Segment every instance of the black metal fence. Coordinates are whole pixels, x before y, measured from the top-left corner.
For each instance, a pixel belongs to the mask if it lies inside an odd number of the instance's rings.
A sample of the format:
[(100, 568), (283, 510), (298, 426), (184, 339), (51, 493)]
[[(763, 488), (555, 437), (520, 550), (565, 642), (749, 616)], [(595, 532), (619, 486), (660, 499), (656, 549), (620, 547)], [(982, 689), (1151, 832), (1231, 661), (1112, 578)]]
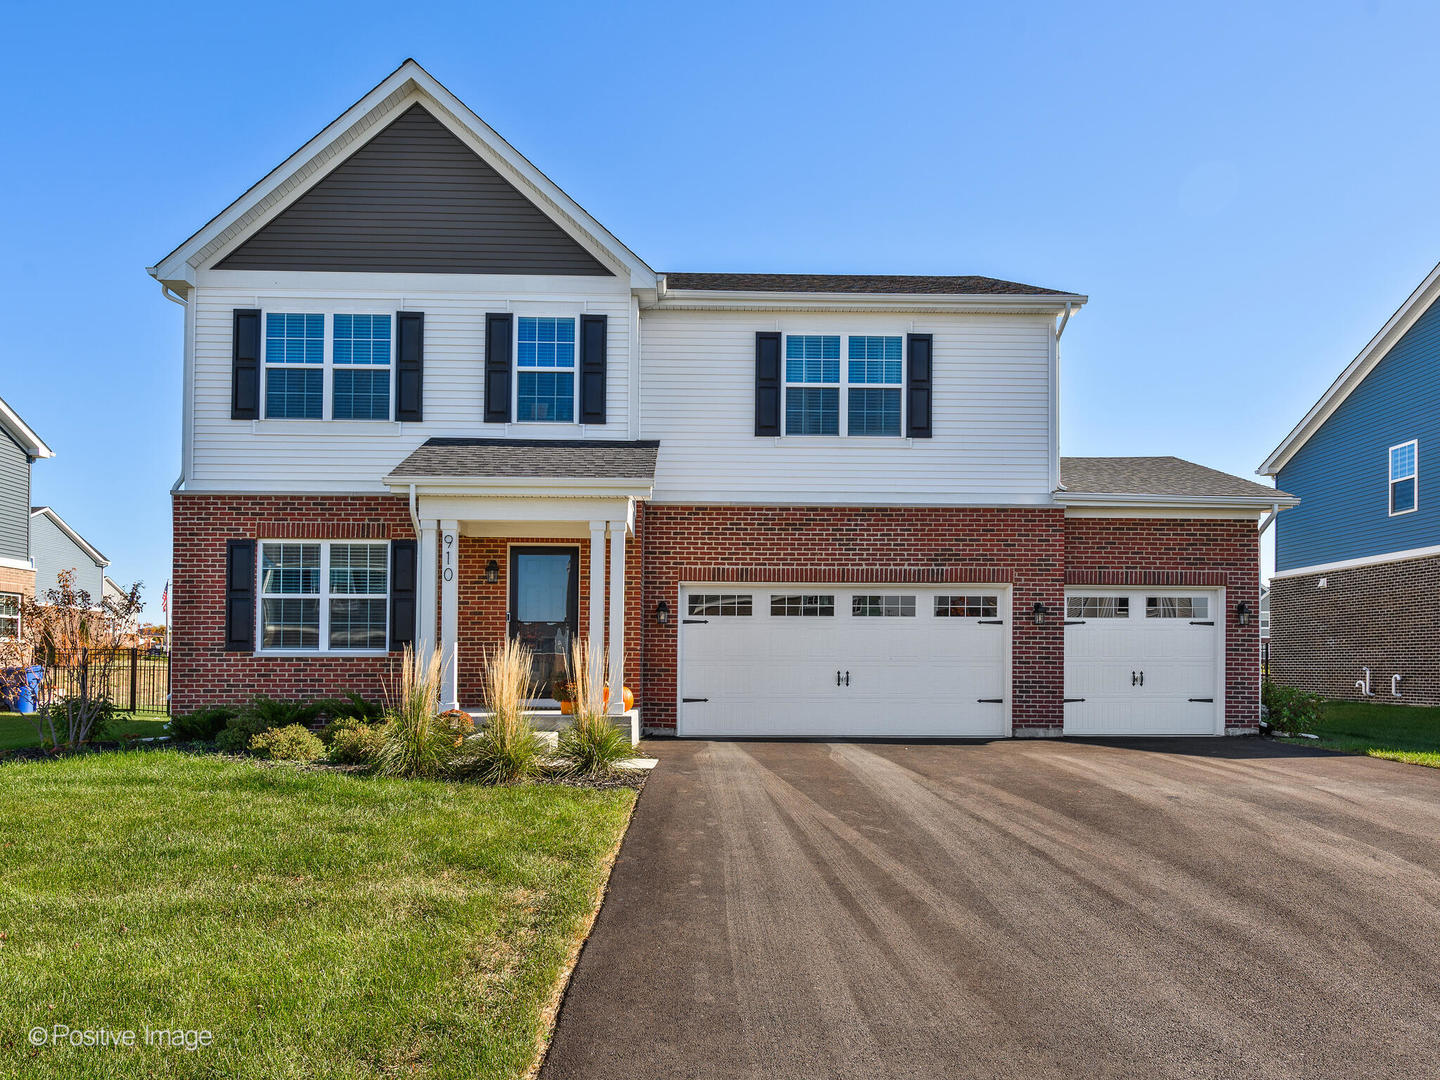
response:
[(91, 694), (109, 697), (120, 711), (169, 713), (169, 655), (164, 650), (141, 648), (110, 650), (82, 649), (77, 653), (44, 655), (36, 659), (45, 669), (44, 686), (47, 696), (69, 696), (88, 690)]

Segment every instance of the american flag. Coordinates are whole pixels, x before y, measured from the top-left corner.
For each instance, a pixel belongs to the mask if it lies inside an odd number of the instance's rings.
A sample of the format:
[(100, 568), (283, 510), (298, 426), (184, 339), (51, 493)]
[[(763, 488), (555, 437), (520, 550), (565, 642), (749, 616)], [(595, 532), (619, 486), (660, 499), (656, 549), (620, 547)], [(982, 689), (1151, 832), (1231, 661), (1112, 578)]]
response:
[(162, 613), (168, 613), (168, 597), (169, 583), (168, 581), (162, 593), (161, 606)]

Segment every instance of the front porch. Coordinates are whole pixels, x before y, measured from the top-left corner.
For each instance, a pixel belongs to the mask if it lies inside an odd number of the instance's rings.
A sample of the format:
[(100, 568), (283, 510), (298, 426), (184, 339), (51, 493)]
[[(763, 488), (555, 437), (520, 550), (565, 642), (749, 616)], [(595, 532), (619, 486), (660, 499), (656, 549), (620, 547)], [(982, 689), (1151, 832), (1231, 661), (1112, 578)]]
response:
[(486, 651), (514, 636), (534, 648), (541, 696), (535, 700), (537, 727), (557, 729), (564, 723), (550, 683), (559, 681), (571, 640), (585, 640), (593, 665), (605, 667), (609, 715), (639, 737), (638, 709), (626, 711), (627, 658), (638, 655), (641, 622), (639, 573), (627, 574), (627, 562), (640, 565), (634, 544), (636, 503), (651, 493), (656, 444), (608, 441), (431, 439), (384, 478), (391, 490), (407, 498), (418, 541), (415, 641), (421, 653), (438, 648), (443, 661), (442, 707), (484, 711), (483, 666)]

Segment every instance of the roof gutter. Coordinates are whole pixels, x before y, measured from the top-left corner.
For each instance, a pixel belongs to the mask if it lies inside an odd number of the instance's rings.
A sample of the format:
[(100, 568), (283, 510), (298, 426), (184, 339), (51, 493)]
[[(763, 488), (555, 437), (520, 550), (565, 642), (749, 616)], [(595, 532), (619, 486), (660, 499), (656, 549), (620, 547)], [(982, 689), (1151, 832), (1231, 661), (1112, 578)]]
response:
[(1279, 503), (1273, 505), (1270, 512), (1258, 522), (1258, 534), (1263, 535), (1274, 521), (1281, 509)]
[(1072, 313), (1073, 304), (1068, 301), (1065, 305), (1064, 313), (1057, 327), (1055, 334), (1056, 343), (1060, 340), (1065, 330)]
[(1143, 507), (1187, 509), (1243, 509), (1252, 511), (1279, 510), (1298, 505), (1300, 500), (1294, 497), (1259, 496), (1255, 497), (1218, 495), (1196, 496), (1131, 493), (1079, 493), (1060, 490), (1055, 492), (1053, 497), (1058, 504), (1077, 507)]

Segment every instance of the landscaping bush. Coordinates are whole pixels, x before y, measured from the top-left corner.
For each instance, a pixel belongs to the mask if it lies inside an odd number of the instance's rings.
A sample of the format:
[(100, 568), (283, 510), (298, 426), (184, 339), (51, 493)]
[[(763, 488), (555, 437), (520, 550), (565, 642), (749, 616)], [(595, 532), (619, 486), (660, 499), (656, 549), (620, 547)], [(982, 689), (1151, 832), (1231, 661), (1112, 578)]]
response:
[(218, 734), (237, 713), (234, 708), (223, 706), (211, 706), (185, 714), (172, 717), (168, 724), (169, 732), (174, 739), (181, 741), (198, 741), (207, 742), (215, 740)]
[(250, 750), (260, 756), (274, 760), (313, 762), (325, 756), (326, 750), (319, 737), (300, 723), (265, 730), (252, 737), (249, 746)]
[(485, 703), (491, 714), (484, 726), (475, 737), (464, 740), (463, 755), (455, 763), (456, 773), (488, 783), (502, 783), (521, 779), (538, 772), (545, 752), (543, 742), (533, 728), (525, 711), (527, 704), (534, 696), (533, 655), (530, 649), (512, 639), (500, 647), (486, 654), (484, 668), (484, 687)]
[(255, 736), (271, 729), (293, 725), (305, 725), (315, 719), (319, 711), (315, 704), (274, 699), (264, 696), (256, 696), (238, 712), (216, 736), (216, 745), (222, 752), (243, 753), (250, 749), (251, 741)]
[(41, 705), (39, 712), (40, 722), (43, 727), (42, 744), (52, 748), (64, 747), (72, 749), (84, 744), (102, 740), (115, 722), (117, 709), (110, 699), (99, 696), (83, 697), (57, 697)]
[(573, 694), (574, 708), (571, 726), (560, 733), (556, 753), (563, 770), (569, 774), (589, 778), (605, 777), (617, 771), (619, 763), (634, 755), (628, 734), (613, 724), (604, 711), (599, 683), (607, 667), (602, 658), (597, 671), (593, 669), (593, 660), (584, 641), (576, 638), (572, 643), (567, 663), (567, 680)]
[(359, 765), (373, 765), (377, 760), (386, 737), (382, 728), (361, 724), (335, 731), (330, 744), (328, 760), (336, 764)]
[(437, 649), (424, 661), (407, 646), (403, 655), (398, 693), (388, 709), (382, 744), (376, 756), (376, 768), (382, 775), (411, 778), (438, 777), (446, 772), (454, 755), (454, 740), (437, 716), (442, 660)]
[(314, 705), (319, 715), (326, 717), (333, 725), (345, 720), (349, 720), (367, 724), (375, 724), (384, 720), (385, 709), (382, 703), (368, 700), (353, 691), (342, 698), (329, 698), (316, 701)]
[(1262, 700), (1271, 728), (1292, 733), (1311, 733), (1322, 719), (1325, 701), (1320, 695), (1306, 692), (1297, 688), (1278, 685), (1268, 681), (1263, 685)]
[(353, 730), (360, 727), (369, 726), (362, 719), (351, 716), (339, 716), (327, 723), (320, 733), (320, 737), (326, 746), (332, 746), (337, 736), (344, 732)]

